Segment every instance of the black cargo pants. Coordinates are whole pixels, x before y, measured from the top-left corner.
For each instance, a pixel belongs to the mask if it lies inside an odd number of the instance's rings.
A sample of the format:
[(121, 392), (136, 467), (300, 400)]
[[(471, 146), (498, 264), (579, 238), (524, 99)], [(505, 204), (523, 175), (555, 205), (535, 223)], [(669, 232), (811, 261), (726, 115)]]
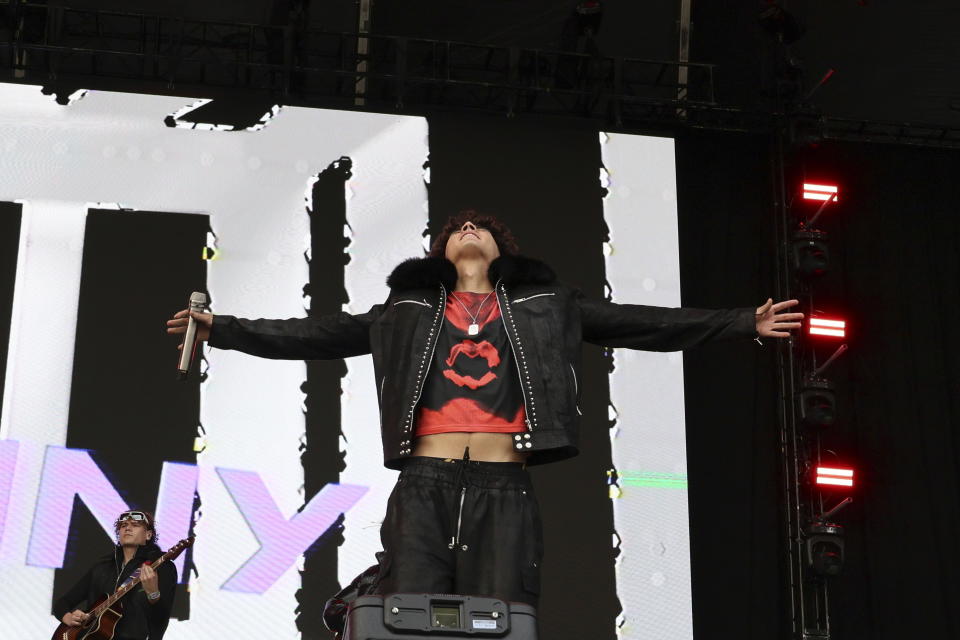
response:
[(441, 593), (486, 596), (537, 606), (540, 589), (540, 566), (542, 555), (542, 527), (537, 503), (529, 476), (522, 463), (494, 462), (416, 457), (406, 460), (390, 499), (380, 533), (385, 554), (380, 558), (380, 574), (375, 592), (380, 594), (401, 593)]

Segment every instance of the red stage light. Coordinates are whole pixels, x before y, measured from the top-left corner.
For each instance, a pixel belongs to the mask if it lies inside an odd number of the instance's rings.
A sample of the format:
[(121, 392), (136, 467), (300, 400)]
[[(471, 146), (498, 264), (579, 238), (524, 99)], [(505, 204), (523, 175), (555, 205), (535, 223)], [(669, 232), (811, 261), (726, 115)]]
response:
[(841, 320), (813, 317), (809, 319), (809, 327), (808, 331), (810, 335), (845, 338), (845, 321)]
[(803, 198), (807, 200), (817, 200), (824, 201), (831, 200), (834, 202), (838, 202), (838, 187), (833, 185), (825, 185), (819, 184), (803, 183)]
[(821, 467), (817, 467), (815, 481), (817, 485), (825, 485), (849, 487), (853, 487), (854, 483), (854, 471), (850, 469)]

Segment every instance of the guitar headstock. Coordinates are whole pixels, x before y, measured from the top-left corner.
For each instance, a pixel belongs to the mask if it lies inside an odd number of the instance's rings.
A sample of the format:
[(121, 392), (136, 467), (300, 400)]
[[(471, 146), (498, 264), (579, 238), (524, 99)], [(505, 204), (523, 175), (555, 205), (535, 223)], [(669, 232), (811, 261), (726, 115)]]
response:
[(167, 551), (164, 555), (164, 558), (168, 560), (174, 560), (187, 548), (193, 545), (195, 539), (195, 535), (181, 540)]

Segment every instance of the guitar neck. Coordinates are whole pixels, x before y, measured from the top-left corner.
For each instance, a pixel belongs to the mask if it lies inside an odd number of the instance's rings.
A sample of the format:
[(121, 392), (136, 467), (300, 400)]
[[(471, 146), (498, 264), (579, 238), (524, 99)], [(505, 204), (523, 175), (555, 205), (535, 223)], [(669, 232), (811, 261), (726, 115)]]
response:
[[(119, 588), (98, 606), (89, 613), (93, 618), (99, 616), (130, 591), (136, 587), (142, 580), (139, 574), (134, 578), (127, 582)], [(168, 559), (172, 552), (168, 551), (151, 563), (151, 567), (155, 568), (159, 566)]]

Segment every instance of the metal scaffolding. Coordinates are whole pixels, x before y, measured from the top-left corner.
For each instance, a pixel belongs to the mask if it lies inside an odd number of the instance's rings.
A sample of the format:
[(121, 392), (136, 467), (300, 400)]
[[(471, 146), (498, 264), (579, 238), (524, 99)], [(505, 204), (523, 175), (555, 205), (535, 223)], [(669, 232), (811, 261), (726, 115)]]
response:
[(310, 28), (202, 20), (129, 12), (90, 10), (14, 0), (0, 5), (6, 19), (0, 27), (0, 69), (7, 81), (78, 88), (106, 89), (210, 97), (262, 97), (283, 104), (425, 115), (441, 111), (472, 112), (567, 119), (619, 131), (706, 129), (769, 133), (794, 122), (806, 123), (806, 133), (823, 139), (868, 141), (933, 146), (960, 147), (960, 128), (830, 118), (814, 112), (789, 113), (776, 109), (750, 111), (717, 102), (716, 65), (681, 61), (652, 60), (360, 33), (331, 32)]

